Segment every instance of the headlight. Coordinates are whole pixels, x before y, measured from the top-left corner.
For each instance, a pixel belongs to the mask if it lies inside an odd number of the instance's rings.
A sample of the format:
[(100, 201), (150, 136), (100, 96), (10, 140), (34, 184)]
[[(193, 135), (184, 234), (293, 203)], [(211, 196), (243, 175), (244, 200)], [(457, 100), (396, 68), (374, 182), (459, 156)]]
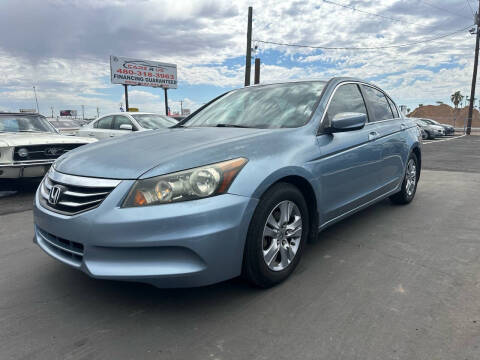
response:
[(137, 181), (131, 189), (122, 206), (123, 207), (133, 207), (155, 205), (199, 199), (226, 193), (229, 187), (239, 172), (247, 162), (248, 160), (244, 158), (235, 159), (196, 168), (156, 177)]
[(27, 149), (25, 148), (20, 148), (18, 151), (18, 155), (23, 158), (27, 157), (29, 153)]

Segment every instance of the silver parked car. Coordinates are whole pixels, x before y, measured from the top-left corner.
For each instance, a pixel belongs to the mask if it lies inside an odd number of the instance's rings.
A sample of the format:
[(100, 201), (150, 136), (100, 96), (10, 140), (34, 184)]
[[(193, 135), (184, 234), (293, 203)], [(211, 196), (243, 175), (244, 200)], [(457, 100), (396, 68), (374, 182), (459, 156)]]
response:
[(138, 131), (153, 130), (172, 127), (177, 124), (177, 121), (167, 116), (153, 113), (139, 112), (120, 112), (105, 115), (81, 127), (76, 133), (77, 136), (90, 137), (94, 137), (100, 140), (128, 134), (134, 131)]
[(426, 138), (432, 140), (438, 137), (445, 136), (445, 129), (441, 126), (431, 124), (427, 122), (422, 119), (416, 118), (412, 118), (416, 123), (426, 134)]
[(445, 135), (454, 135), (455, 131), (454, 127), (448, 124), (442, 124), (434, 120), (425, 118), (421, 118), (421, 120), (429, 124), (430, 125), (434, 125), (438, 126), (443, 127), (445, 131)]

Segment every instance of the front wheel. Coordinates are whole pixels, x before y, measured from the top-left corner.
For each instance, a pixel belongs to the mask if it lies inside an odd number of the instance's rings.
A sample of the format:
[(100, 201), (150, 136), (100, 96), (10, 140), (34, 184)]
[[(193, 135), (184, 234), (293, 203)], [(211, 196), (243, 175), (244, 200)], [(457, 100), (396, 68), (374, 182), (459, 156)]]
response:
[(413, 199), (415, 195), (417, 187), (419, 176), (419, 168), (417, 156), (413, 152), (407, 161), (407, 165), (405, 174), (404, 179), (402, 183), (401, 190), (397, 193), (391, 196), (390, 199), (393, 203), (400, 204), (406, 204), (410, 203)]
[(243, 275), (251, 283), (260, 287), (270, 287), (286, 279), (293, 271), (299, 262), (302, 254), (303, 248), (307, 238), (309, 229), (309, 216), (307, 206), (302, 194), (295, 186), (287, 183), (278, 183), (268, 190), (261, 199), (251, 221), (248, 232), (244, 254)]

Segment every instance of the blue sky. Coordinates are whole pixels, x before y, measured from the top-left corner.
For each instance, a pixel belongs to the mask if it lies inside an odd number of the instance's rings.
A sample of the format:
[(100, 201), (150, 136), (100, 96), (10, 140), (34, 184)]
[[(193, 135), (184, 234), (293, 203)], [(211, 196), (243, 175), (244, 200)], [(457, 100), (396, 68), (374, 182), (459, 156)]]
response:
[[(247, 7), (253, 6), (253, 38), (258, 40), (332, 47), (376, 47), (403, 44), (436, 38), (473, 24), (472, 13), (465, 0), (395, 0), (373, 1), (348, 0), (316, 1), (311, 0), (277, 1), (163, 0), (107, 0), (100, 2), (93, 0), (24, 0), (20, 9), (16, 0), (3, 0), (0, 4), (0, 30), (5, 35), (0, 40), (0, 64), (3, 74), (0, 80), (0, 110), (15, 110), (34, 107), (33, 86), (36, 86), (41, 113), (48, 114), (64, 109), (80, 109), (84, 104), (87, 116), (95, 116), (98, 108), (101, 114), (117, 110), (123, 101), (123, 86), (110, 84), (109, 56), (114, 55), (153, 60), (178, 64), (179, 88), (169, 91), (170, 107), (179, 110), (181, 99), (186, 108), (194, 109), (221, 93), (243, 85), (246, 37)], [(454, 35), (409, 47), (372, 50), (323, 50), (280, 46), (254, 42), (259, 47), (255, 55), (261, 58), (261, 81), (268, 82), (305, 78), (327, 79), (333, 76), (355, 76), (373, 82), (386, 90), (397, 102), (413, 109), (419, 104), (433, 104), (437, 101), (449, 102), (450, 93), (459, 90), (466, 96), (469, 92), (473, 62), (474, 37), (465, 30)], [(130, 87), (129, 95), (130, 105), (145, 111), (164, 111), (163, 90), (144, 87)]]

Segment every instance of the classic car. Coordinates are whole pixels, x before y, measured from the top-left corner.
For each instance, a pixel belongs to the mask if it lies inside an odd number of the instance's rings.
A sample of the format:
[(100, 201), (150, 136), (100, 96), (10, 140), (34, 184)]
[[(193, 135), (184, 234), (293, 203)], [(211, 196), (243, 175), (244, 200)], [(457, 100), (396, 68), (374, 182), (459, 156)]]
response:
[(67, 136), (59, 134), (57, 130), (48, 122), (44, 116), (38, 114), (22, 113), (6, 113), (0, 113), (0, 179), (32, 178), (41, 177), (47, 172), (51, 165), (58, 157), (71, 150), (85, 144), (91, 143), (96, 141), (96, 139)]

